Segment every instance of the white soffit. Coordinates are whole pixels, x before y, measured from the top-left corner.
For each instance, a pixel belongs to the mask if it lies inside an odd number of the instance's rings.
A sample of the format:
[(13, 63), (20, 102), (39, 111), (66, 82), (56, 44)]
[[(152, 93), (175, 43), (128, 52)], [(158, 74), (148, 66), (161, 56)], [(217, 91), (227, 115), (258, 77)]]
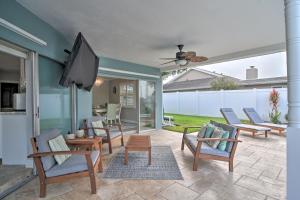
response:
[(185, 44), (184, 50), (194, 50), (199, 55), (207, 56), (209, 60), (206, 64), (246, 57), (276, 52), (285, 50), (284, 0), (278, 0), (191, 0), (187, 1), (175, 0), (124, 0), (120, 1), (112, 0), (91, 0), (87, 1), (77, 0), (45, 0), (41, 1), (31, 0), (16, 0), (62, 33), (72, 42), (79, 31), (83, 33), (96, 52), (100, 55), (141, 64), (159, 67), (163, 70), (171, 69), (177, 66), (159, 65), (163, 62), (158, 58), (165, 57), (174, 57), (177, 50), (176, 45), (180, 43)]

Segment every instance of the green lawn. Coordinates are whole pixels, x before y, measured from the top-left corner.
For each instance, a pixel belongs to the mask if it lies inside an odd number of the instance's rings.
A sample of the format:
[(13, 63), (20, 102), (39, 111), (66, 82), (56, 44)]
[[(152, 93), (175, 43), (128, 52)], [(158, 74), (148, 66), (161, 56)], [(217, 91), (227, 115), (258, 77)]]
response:
[[(209, 122), (211, 120), (213, 120), (222, 123), (226, 123), (225, 119), (223, 118), (212, 117), (200, 116), (196, 116), (182, 115), (178, 114), (164, 113), (164, 115), (171, 116), (173, 116), (174, 122), (177, 125), (172, 127), (168, 126), (162, 128), (171, 131), (180, 132), (182, 133), (184, 129), (184, 127), (191, 126), (202, 126)], [(189, 129), (188, 132), (194, 132), (200, 130), (198, 129)], [(247, 121), (243, 120), (242, 121), (243, 123), (247, 123)]]

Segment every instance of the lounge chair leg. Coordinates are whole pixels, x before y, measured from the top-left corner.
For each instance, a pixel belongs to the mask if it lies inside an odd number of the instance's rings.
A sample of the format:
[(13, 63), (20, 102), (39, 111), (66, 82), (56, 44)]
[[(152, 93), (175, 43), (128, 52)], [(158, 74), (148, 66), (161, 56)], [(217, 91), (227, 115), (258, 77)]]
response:
[(265, 138), (269, 137), (268, 136), (268, 131), (265, 131)]
[(112, 146), (111, 141), (108, 142), (109, 148), (109, 153), (112, 154)]
[(182, 138), (181, 150), (184, 150), (184, 139)]
[(229, 171), (232, 172), (233, 172), (233, 160), (230, 160), (229, 163)]
[(40, 197), (43, 198), (46, 196), (46, 183), (42, 181), (40, 181)]
[(197, 156), (194, 156), (193, 169), (193, 171), (197, 171), (198, 165), (198, 160)]
[(255, 132), (252, 132), (252, 136), (254, 139), (255, 135)]

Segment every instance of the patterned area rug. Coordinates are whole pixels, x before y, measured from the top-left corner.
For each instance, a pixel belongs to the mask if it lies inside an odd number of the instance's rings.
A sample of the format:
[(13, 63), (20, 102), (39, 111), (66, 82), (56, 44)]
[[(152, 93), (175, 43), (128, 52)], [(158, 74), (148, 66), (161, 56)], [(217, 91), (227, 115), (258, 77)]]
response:
[(128, 159), (128, 165), (124, 165), (124, 150), (118, 153), (114, 159), (111, 162), (106, 170), (104, 171), (103, 178), (126, 179), (138, 179), (161, 180), (182, 180), (183, 178), (174, 156), (172, 150), (170, 146), (152, 146), (152, 163), (149, 167), (148, 162), (148, 152), (129, 152)]

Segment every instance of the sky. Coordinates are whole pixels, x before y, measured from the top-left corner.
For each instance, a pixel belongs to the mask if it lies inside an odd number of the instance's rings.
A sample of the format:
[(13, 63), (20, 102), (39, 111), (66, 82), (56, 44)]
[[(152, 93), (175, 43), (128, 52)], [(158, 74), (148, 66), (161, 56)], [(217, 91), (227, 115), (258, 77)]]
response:
[[(219, 73), (241, 79), (246, 79), (246, 69), (251, 66), (255, 66), (258, 70), (258, 78), (268, 78), (281, 76), (285, 76), (287, 75), (286, 52), (282, 52), (278, 53), (266, 55), (248, 58), (237, 60), (220, 63), (208, 65), (197, 67), (198, 68), (203, 69), (214, 72)], [(169, 77), (164, 82), (170, 81), (174, 77)]]

